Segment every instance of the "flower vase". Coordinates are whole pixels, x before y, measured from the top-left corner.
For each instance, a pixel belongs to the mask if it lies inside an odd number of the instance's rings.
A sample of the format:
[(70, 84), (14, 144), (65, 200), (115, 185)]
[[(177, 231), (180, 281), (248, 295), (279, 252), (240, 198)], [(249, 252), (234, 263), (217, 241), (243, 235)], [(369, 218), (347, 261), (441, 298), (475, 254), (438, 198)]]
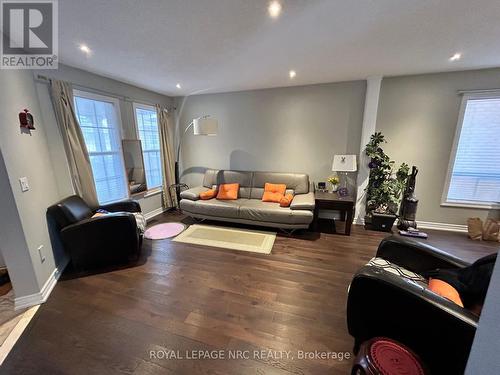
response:
[(338, 190), (339, 185), (337, 184), (331, 184), (331, 191), (332, 193), (336, 193)]

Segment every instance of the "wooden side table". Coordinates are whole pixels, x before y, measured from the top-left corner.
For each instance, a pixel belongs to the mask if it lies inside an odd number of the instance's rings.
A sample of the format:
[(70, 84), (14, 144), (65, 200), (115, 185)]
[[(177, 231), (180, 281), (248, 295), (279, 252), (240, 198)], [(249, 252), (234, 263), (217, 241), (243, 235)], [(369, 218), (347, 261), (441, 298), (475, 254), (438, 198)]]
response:
[(313, 225), (314, 231), (320, 231), (320, 223), (325, 220), (332, 221), (328, 219), (319, 219), (319, 210), (324, 209), (333, 210), (337, 210), (341, 212), (341, 221), (345, 221), (345, 235), (350, 235), (351, 227), (354, 215), (354, 198), (350, 196), (340, 197), (337, 193), (319, 192), (315, 192), (315, 205)]

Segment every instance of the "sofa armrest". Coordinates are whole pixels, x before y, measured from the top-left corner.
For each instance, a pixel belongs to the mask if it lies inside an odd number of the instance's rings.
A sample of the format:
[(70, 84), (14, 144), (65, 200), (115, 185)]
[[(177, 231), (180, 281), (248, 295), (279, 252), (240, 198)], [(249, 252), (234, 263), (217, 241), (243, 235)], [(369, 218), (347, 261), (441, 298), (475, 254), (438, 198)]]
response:
[(105, 210), (109, 212), (141, 212), (141, 207), (140, 205), (137, 201), (129, 199), (128, 200), (124, 200), (100, 206), (99, 209), (101, 209)]
[(179, 196), (183, 199), (187, 199), (195, 201), (200, 199), (199, 197), (200, 193), (211, 190), (203, 186), (197, 186), (199, 187), (195, 187), (182, 191)]
[(308, 192), (310, 193), (303, 194), (299, 194), (295, 195), (289, 207), (293, 210), (314, 210), (315, 204), (315, 196), (313, 192)]
[(453, 374), (463, 373), (478, 323), (478, 317), (469, 311), (419, 285), (391, 273), (372, 267), (363, 267), (354, 277), (349, 288), (347, 307), (347, 320), (349, 333), (355, 338), (358, 344), (374, 337), (381, 336), (392, 338), (412, 348), (430, 368), (430, 372), (438, 374), (446, 373)]
[(452, 268), (461, 268), (470, 265), (470, 263), (434, 247), (412, 239), (393, 236), (384, 239), (379, 245), (376, 256), (420, 274), (424, 272), (439, 268), (443, 269)]
[(61, 238), (65, 248), (69, 253), (72, 262), (76, 269), (80, 269), (89, 266), (95, 266), (113, 263), (116, 261), (122, 262), (127, 260), (133, 255), (138, 256), (140, 251), (141, 239), (133, 213), (120, 212), (87, 219), (68, 226), (61, 230)]

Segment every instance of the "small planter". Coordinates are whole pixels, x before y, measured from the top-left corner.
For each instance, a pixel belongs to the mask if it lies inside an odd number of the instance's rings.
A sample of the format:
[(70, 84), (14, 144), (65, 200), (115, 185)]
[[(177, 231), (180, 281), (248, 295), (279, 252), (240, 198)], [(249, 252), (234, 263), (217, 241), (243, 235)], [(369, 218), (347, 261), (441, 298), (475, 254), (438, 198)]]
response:
[(393, 226), (396, 219), (396, 215), (392, 214), (373, 213), (372, 216), (370, 225), (370, 229), (378, 231), (391, 232)]
[(334, 193), (338, 191), (339, 185), (337, 184), (331, 184), (331, 192)]

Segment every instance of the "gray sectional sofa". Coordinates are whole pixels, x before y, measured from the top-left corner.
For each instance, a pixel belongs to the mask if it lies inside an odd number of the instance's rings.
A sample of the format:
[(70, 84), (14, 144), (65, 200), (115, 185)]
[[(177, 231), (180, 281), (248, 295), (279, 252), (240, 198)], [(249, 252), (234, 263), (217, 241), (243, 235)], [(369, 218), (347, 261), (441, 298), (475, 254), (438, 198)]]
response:
[[(287, 229), (295, 229), (308, 228), (313, 219), (313, 214), (315, 202), (314, 193), (310, 183), (308, 175), (304, 174), (221, 170), (214, 170), (210, 169), (205, 172), (202, 186), (192, 188), (181, 192), (180, 207), (185, 214), (200, 219), (207, 219), (265, 226)], [(280, 207), (278, 203), (261, 202), (265, 183), (285, 184), (287, 188), (287, 193), (293, 193), (294, 197), (290, 207)], [(214, 198), (209, 200), (200, 200), (198, 194), (226, 183), (239, 183), (240, 187), (237, 200), (218, 200)]]

